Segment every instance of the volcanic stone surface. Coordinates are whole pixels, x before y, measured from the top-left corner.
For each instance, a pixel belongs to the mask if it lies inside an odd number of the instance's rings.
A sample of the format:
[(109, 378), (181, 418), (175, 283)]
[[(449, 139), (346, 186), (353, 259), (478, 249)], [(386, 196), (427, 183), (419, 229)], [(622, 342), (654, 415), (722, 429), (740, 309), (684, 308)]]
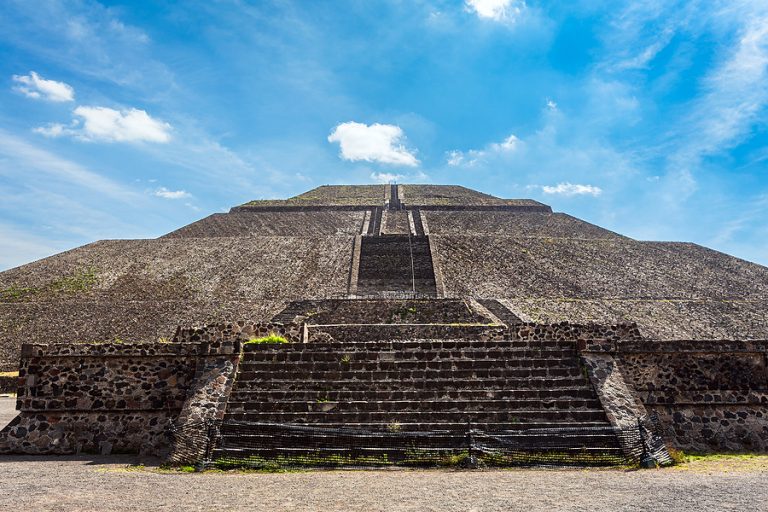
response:
[[(405, 240), (426, 240), (425, 261), (432, 261), (435, 284), (428, 293), (439, 298), (496, 299), (523, 321), (615, 324), (636, 321), (643, 335), (652, 339), (768, 339), (768, 269), (694, 244), (636, 241), (559, 212), (535, 201), (502, 199), (461, 187), (428, 185), (397, 185), (398, 209), (387, 210), (394, 190), (388, 185), (364, 186), (323, 186), (283, 201), (256, 201), (233, 208), (229, 213), (212, 215), (157, 239), (100, 241), (0, 273), (0, 371), (16, 369), (20, 343), (126, 340), (149, 341), (172, 337), (176, 327), (234, 320), (268, 321), (291, 301), (399, 294), (408, 294), (409, 273), (420, 269), (407, 258), (389, 264), (402, 266), (403, 278), (371, 280), (368, 266), (378, 255), (360, 254), (361, 240), (396, 232)], [(374, 229), (376, 213), (384, 210), (384, 225)]]

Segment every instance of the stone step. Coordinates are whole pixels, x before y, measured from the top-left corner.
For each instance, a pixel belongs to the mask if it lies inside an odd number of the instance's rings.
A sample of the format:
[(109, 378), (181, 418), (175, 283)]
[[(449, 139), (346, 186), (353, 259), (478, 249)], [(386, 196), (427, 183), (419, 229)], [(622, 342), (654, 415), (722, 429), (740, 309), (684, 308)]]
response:
[(438, 379), (519, 379), (543, 377), (584, 377), (580, 368), (561, 367), (549, 368), (493, 368), (489, 369), (477, 368), (455, 370), (451, 369), (439, 370), (393, 370), (359, 371), (342, 368), (332, 371), (314, 371), (293, 367), (289, 365), (280, 365), (279, 367), (256, 371), (247, 370), (239, 371), (237, 378), (239, 382), (246, 382), (253, 381), (258, 383), (270, 380), (291, 379), (314, 380), (338, 380), (369, 381), (403, 380), (414, 381)]
[(325, 412), (331, 411), (346, 412), (363, 412), (367, 411), (378, 412), (403, 412), (407, 411), (427, 414), (434, 411), (445, 412), (473, 412), (492, 411), (545, 410), (550, 411), (584, 409), (598, 410), (602, 407), (597, 399), (547, 399), (487, 400), (384, 400), (308, 401), (304, 400), (292, 401), (285, 400), (269, 402), (249, 401), (241, 400), (239, 395), (236, 400), (230, 399), (227, 405), (227, 413), (246, 412)]
[[(250, 352), (323, 352), (328, 351), (335, 352), (340, 350), (351, 351), (370, 351), (435, 352), (444, 351), (509, 349), (530, 350), (571, 350), (575, 354), (576, 340), (419, 340), (361, 341), (347, 340), (328, 343), (324, 342), (273, 344), (257, 344), (245, 345), (244, 350), (246, 354)], [(316, 326), (314, 329), (321, 330)]]
[(286, 400), (290, 401), (303, 400), (310, 401), (325, 400), (329, 401), (392, 400), (474, 400), (482, 399), (501, 400), (512, 400), (527, 399), (536, 400), (559, 399), (594, 399), (594, 393), (592, 389), (587, 387), (577, 388), (543, 389), (509, 389), (487, 390), (483, 389), (471, 390), (466, 389), (448, 390), (382, 390), (374, 389), (338, 391), (301, 389), (291, 391), (279, 390), (239, 390), (231, 395), (230, 402), (235, 400), (245, 402), (254, 401), (261, 402)]
[(457, 378), (438, 378), (426, 380), (373, 380), (367, 381), (343, 379), (313, 379), (305, 378), (300, 380), (295, 377), (279, 379), (254, 379), (247, 381), (240, 379), (235, 383), (234, 393), (243, 390), (349, 390), (418, 390), (422, 389), (433, 390), (458, 390), (467, 389), (471, 390), (520, 389), (537, 389), (574, 388), (591, 389), (589, 382), (582, 376), (576, 377), (544, 378), (540, 377), (526, 378), (463, 379)]
[(290, 427), (307, 427), (311, 429), (332, 429), (344, 431), (379, 433), (387, 433), (428, 432), (432, 435), (439, 433), (460, 433), (465, 436), (469, 424), (474, 429), (499, 435), (507, 433), (517, 434), (522, 431), (531, 432), (537, 431), (546, 432), (554, 431), (561, 432), (583, 431), (587, 432), (604, 433), (611, 429), (610, 424), (604, 419), (593, 421), (577, 421), (567, 420), (545, 421), (509, 422), (497, 421), (473, 421), (469, 423), (464, 419), (460, 421), (402, 421), (398, 422), (382, 421), (324, 421), (320, 423), (262, 422), (254, 422), (226, 417), (225, 422), (231, 423), (244, 422), (248, 424), (258, 423), (263, 426), (270, 425), (281, 428)]
[[(313, 446), (311, 449), (354, 449), (359, 447), (378, 448), (390, 448), (399, 443), (410, 447), (417, 445), (421, 448), (463, 448), (467, 446), (468, 440), (466, 431), (458, 430), (451, 432), (381, 432), (374, 436), (368, 431), (354, 432), (348, 429), (304, 428), (272, 428), (256, 425), (244, 427), (221, 428), (221, 447)], [(481, 439), (485, 434), (511, 448), (523, 449), (565, 447), (602, 447), (619, 448), (620, 444), (614, 432), (606, 430), (575, 429), (571, 431), (560, 431), (530, 432), (526, 429), (501, 433), (485, 433), (477, 429), (473, 429), (474, 435)]]
[(241, 372), (274, 371), (288, 366), (294, 370), (323, 371), (334, 371), (338, 370), (351, 371), (397, 371), (436, 370), (440, 371), (502, 368), (513, 369), (552, 369), (579, 368), (578, 360), (529, 358), (525, 359), (457, 359), (425, 361), (411, 360), (403, 360), (384, 358), (368, 360), (341, 354), (335, 360), (327, 361), (278, 361), (268, 360), (258, 361), (248, 360), (241, 362), (239, 368)]
[(544, 410), (534, 409), (528, 410), (464, 411), (460, 412), (450, 411), (357, 411), (335, 410), (324, 412), (253, 411), (245, 412), (227, 412), (226, 419), (240, 421), (286, 423), (349, 423), (371, 422), (388, 423), (438, 423), (462, 421), (503, 423), (526, 422), (583, 421), (605, 421), (605, 412), (601, 409)]
[(358, 360), (437, 361), (471, 360), (475, 361), (496, 360), (524, 360), (528, 359), (549, 360), (565, 360), (571, 363), (578, 363), (579, 359), (575, 350), (545, 349), (538, 350), (516, 349), (471, 349), (428, 351), (413, 350), (405, 351), (377, 351), (355, 350), (346, 350), (343, 346), (335, 345), (336, 350), (313, 350), (309, 347), (313, 344), (306, 344), (306, 350), (273, 350), (247, 351), (241, 362), (241, 366), (262, 361), (283, 362), (320, 361), (340, 361), (345, 355)]

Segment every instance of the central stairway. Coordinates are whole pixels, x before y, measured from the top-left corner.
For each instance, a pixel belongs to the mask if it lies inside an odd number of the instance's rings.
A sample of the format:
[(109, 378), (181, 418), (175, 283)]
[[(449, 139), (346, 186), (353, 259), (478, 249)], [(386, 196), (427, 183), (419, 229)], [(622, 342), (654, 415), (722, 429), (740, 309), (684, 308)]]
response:
[[(428, 340), (268, 345), (246, 345), (236, 381), (228, 403), (220, 444), (214, 456), (221, 458), (265, 456), (302, 453), (316, 449), (314, 445), (302, 446), (302, 434), (294, 435), (290, 443), (272, 447), (263, 435), (261, 444), (254, 446), (244, 441), (241, 429), (227, 425), (236, 423), (283, 424), (363, 430), (382, 433), (381, 446), (367, 438), (365, 446), (354, 447), (356, 451), (379, 453), (393, 448), (387, 436), (391, 432), (434, 433), (429, 450), (454, 450), (463, 443), (468, 424), (477, 431), (494, 432), (498, 441), (530, 453), (540, 453), (555, 448), (559, 454), (597, 454), (601, 460), (621, 458), (621, 452), (615, 433), (611, 430), (602, 407), (582, 369), (573, 341), (530, 341), (514, 340), (486, 341), (432, 339)], [(349, 450), (351, 441), (346, 439), (344, 448)]]

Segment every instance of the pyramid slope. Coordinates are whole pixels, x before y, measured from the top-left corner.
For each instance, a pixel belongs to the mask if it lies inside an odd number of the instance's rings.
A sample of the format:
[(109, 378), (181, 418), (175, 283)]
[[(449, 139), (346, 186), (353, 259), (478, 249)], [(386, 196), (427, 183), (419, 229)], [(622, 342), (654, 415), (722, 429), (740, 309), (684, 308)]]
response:
[[(644, 335), (661, 339), (768, 339), (768, 268), (692, 244), (635, 241), (529, 200), (503, 200), (461, 187), (423, 185), (373, 186), (324, 186), (284, 201), (288, 208), (239, 207), (226, 214), (215, 214), (154, 240), (115, 240), (98, 242), (0, 273), (0, 370), (15, 368), (21, 342), (95, 341), (111, 339), (154, 339), (171, 336), (176, 326), (243, 319), (268, 320), (292, 300), (347, 297), (353, 290), (360, 257), (355, 253), (394, 192), (409, 210), (393, 211), (407, 246), (409, 229), (422, 229), (429, 246), (424, 259), (433, 262), (437, 297), (500, 299), (523, 320), (543, 322), (637, 322)], [(385, 221), (381, 233), (391, 226)]]

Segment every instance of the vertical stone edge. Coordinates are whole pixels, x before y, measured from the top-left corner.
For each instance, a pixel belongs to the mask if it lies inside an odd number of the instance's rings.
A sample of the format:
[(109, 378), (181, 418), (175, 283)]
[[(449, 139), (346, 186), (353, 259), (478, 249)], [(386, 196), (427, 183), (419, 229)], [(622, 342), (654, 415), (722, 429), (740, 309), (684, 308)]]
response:
[(445, 298), (445, 289), (441, 270), (439, 262), (439, 253), (432, 237), (426, 236), (426, 239), (429, 247), (435, 281), (436, 295), (437, 298)]
[(188, 390), (187, 397), (177, 418), (174, 422), (175, 439), (168, 458), (169, 462), (180, 464), (197, 462), (204, 456), (210, 440), (206, 436), (209, 423), (223, 420), (230, 395), (234, 384), (242, 354), (242, 343), (238, 341), (222, 343), (214, 347), (207, 343), (201, 344), (201, 352), (196, 364), (195, 376)]
[[(617, 360), (611, 354), (599, 353), (581, 352), (581, 359), (586, 369), (591, 383), (611, 425), (618, 430), (625, 430), (637, 428), (639, 420), (645, 424), (648, 420), (648, 414), (644, 405), (631, 387), (624, 378)], [(629, 443), (624, 436), (619, 436), (619, 442), (624, 453), (629, 458), (637, 455), (637, 449), (636, 445)], [(655, 445), (660, 443), (666, 453), (666, 447), (661, 439), (651, 440)]]
[(357, 235), (354, 240), (348, 287), (348, 296), (354, 296), (357, 294), (359, 273), (360, 259), (362, 239), (362, 235)]

